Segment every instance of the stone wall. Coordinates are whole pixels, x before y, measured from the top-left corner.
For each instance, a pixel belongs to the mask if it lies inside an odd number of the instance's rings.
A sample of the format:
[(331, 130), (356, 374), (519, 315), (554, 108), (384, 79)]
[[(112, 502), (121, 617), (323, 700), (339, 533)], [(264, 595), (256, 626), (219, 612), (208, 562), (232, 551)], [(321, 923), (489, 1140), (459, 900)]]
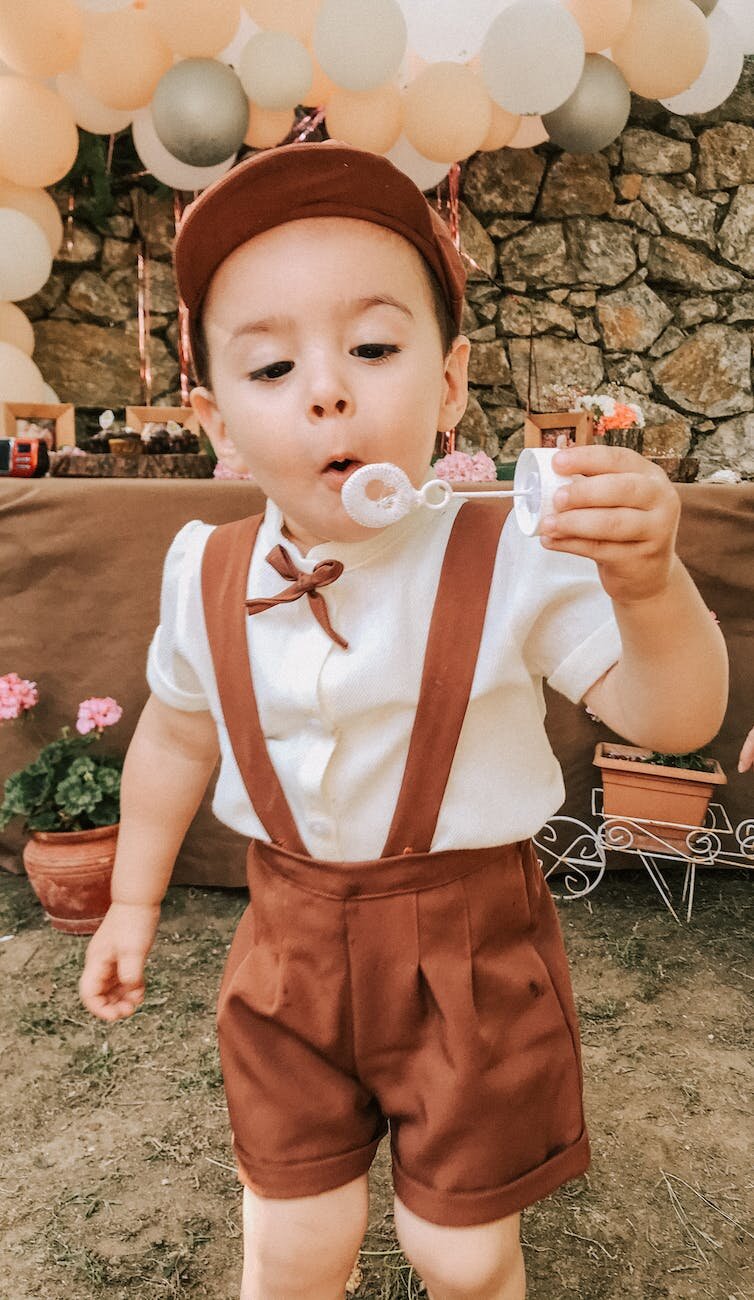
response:
[[(543, 410), (557, 405), (552, 386), (575, 385), (592, 392), (605, 389), (643, 406), (647, 419), (645, 451), (699, 456), (701, 476), (726, 466), (754, 479), (754, 396), (752, 390), (752, 341), (754, 337), (754, 59), (749, 59), (735, 94), (716, 112), (690, 119), (674, 116), (655, 103), (636, 98), (630, 123), (619, 140), (599, 155), (571, 156), (546, 144), (532, 150), (477, 154), (462, 169), (461, 245), (481, 268), (471, 272), (463, 327), (472, 339), (471, 401), (458, 435), (460, 448), (483, 448), (499, 461), (514, 459), (521, 445), (532, 333), (536, 378), (532, 406)], [(101, 406), (140, 402), (136, 257), (138, 232), (146, 239), (151, 277), (153, 402), (178, 402), (176, 297), (169, 265), (172, 205), (136, 190), (122, 197), (105, 237), (75, 222), (71, 249), (64, 248), (46, 289), (23, 306), (35, 323), (37, 363), (62, 400)]]

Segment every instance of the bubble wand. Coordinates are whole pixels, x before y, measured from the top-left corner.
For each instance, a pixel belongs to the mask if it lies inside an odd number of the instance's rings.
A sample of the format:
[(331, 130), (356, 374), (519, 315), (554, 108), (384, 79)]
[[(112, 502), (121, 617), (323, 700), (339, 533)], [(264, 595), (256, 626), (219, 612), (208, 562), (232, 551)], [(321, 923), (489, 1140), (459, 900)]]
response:
[(345, 510), (354, 521), (368, 528), (381, 528), (398, 521), (418, 507), (442, 512), (453, 497), (463, 497), (478, 503), (492, 498), (513, 497), (516, 523), (526, 536), (540, 535), (542, 521), (552, 511), (555, 492), (572, 481), (570, 477), (559, 474), (551, 464), (558, 448), (524, 448), (517, 461), (512, 489), (475, 493), (454, 490), (446, 480), (434, 478), (416, 490), (402, 468), (388, 462), (368, 464), (353, 472), (341, 488), (341, 498)]

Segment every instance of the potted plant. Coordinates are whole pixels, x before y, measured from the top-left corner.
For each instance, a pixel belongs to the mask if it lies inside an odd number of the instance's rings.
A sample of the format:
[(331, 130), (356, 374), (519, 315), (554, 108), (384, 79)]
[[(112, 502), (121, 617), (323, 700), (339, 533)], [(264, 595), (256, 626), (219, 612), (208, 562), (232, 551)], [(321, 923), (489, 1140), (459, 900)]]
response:
[(647, 820), (656, 823), (645, 832), (638, 826), (629, 825), (627, 829), (633, 837), (633, 847), (663, 851), (659, 839), (685, 853), (691, 828), (703, 826), (714, 787), (727, 783), (727, 778), (719, 763), (702, 749), (683, 754), (665, 754), (636, 746), (599, 742), (595, 748), (593, 763), (601, 769), (603, 792), (603, 814), (613, 821), (622, 817), (639, 821)]
[(576, 408), (586, 411), (593, 417), (593, 436), (602, 440), (605, 445), (626, 446), (640, 453), (643, 451), (643, 433), (645, 421), (641, 408), (637, 404), (622, 402), (606, 394), (586, 394), (578, 397), (575, 402)]
[[(23, 861), (30, 883), (55, 929), (74, 934), (91, 934), (97, 929), (110, 904), (110, 879), (116, 851), (120, 811), (120, 786), (123, 758), (97, 752), (104, 730), (118, 722), (123, 711), (113, 698), (90, 697), (79, 705), (74, 735), (69, 726), (63, 726), (59, 738), (43, 746), (31, 763), (7, 776), (0, 808), (0, 829), (4, 829), (15, 815), (23, 818), (30, 837), (23, 849)], [(37, 685), (11, 672), (0, 678), (0, 722), (21, 719), (24, 726), (38, 700)]]

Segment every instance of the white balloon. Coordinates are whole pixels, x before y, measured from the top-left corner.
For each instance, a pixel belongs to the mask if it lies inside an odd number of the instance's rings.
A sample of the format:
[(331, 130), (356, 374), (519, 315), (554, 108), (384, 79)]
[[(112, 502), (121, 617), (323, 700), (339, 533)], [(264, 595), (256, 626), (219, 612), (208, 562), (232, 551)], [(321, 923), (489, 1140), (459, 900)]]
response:
[(52, 253), (47, 236), (38, 223), (24, 213), (12, 208), (0, 208), (0, 299), (11, 301), (23, 300), (38, 292), (49, 278), (52, 268)]
[(365, 91), (377, 88), (396, 76), (406, 48), (406, 24), (397, 0), (324, 0), (315, 22), (313, 47), (316, 58), (324, 72), (339, 86), (352, 91)]
[(166, 150), (157, 136), (150, 108), (144, 108), (135, 113), (132, 125), (134, 145), (138, 154), (144, 165), (156, 179), (173, 188), (188, 191), (201, 191), (227, 172), (235, 162), (236, 153), (212, 167), (195, 167), (181, 162)]
[(585, 54), (584, 37), (573, 17), (555, 0), (518, 0), (495, 17), (481, 50), (482, 75), (491, 96), (501, 107), (513, 113), (541, 115), (558, 107), (573, 93), (583, 73)]
[(239, 26), (235, 35), (230, 43), (214, 57), (221, 62), (228, 64), (237, 70), (239, 65), (242, 52), (251, 37), (259, 33), (262, 29), (255, 23), (246, 10), (242, 8)]
[(44, 382), (44, 389), (45, 395), (43, 399), (43, 402), (51, 404), (60, 404), (60, 398), (52, 387), (48, 384)]
[(94, 97), (79, 76), (73, 70), (59, 74), (55, 79), (54, 86), (71, 107), (77, 125), (85, 130), (97, 134), (108, 134), (116, 133), (128, 127), (133, 119), (133, 111), (115, 109), (102, 103)]
[(710, 43), (707, 61), (699, 77), (688, 89), (675, 96), (659, 100), (665, 107), (678, 114), (706, 113), (722, 104), (734, 90), (741, 76), (744, 57), (739, 29), (722, 6), (718, 5), (707, 20)]
[(19, 402), (44, 402), (46, 385), (42, 375), (35, 362), (20, 349), (12, 344), (0, 342), (0, 401)]
[(438, 163), (427, 159), (416, 150), (402, 134), (396, 143), (384, 156), (413, 181), (424, 192), (437, 186), (447, 175), (450, 169), (451, 163)]
[(521, 122), (516, 132), (506, 147), (516, 149), (531, 148), (548, 140), (549, 136), (546, 128), (539, 115), (521, 117)]
[(464, 0), (463, 5), (457, 0), (399, 0), (407, 25), (409, 47), (427, 62), (452, 61), (467, 62), (478, 53), (493, 20), (503, 7), (501, 0)]
[(738, 29), (742, 44), (744, 55), (754, 54), (754, 3), (750, 0), (721, 0), (721, 4), (717, 8), (723, 7)]
[(294, 109), (298, 104), (307, 102), (306, 97), (312, 85), (313, 67), (311, 55), (302, 42), (286, 32), (264, 31), (249, 39), (243, 51), (238, 68), (238, 76), (249, 99), (264, 108), (273, 110)]

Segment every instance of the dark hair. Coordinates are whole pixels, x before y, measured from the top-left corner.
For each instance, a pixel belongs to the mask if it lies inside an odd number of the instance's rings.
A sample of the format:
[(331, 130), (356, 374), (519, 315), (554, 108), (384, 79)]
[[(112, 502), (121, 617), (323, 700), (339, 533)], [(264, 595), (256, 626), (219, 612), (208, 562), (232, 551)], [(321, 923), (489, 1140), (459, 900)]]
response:
[[(449, 305), (434, 270), (421, 258), (431, 293), (433, 309), (440, 333), (443, 352), (445, 357), (458, 333)], [(210, 387), (209, 353), (201, 308), (200, 315), (194, 329), (195, 345), (193, 352), (193, 372), (196, 383), (202, 386)]]

